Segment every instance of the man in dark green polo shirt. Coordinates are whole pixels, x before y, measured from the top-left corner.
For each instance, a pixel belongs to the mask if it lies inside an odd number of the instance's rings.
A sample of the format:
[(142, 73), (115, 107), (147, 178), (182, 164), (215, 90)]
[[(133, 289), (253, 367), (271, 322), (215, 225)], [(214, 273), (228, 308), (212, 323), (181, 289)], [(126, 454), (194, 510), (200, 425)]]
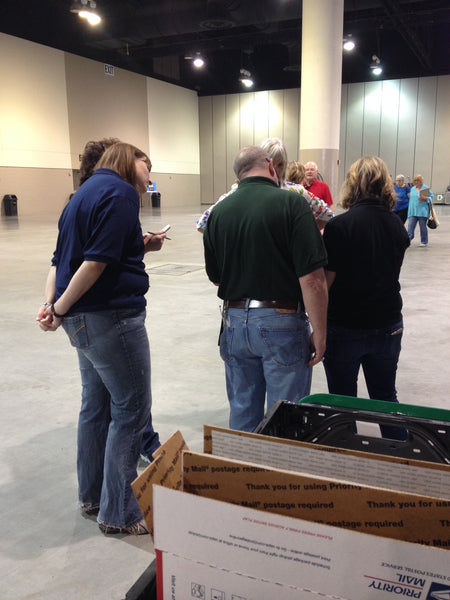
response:
[(323, 268), (328, 261), (322, 238), (308, 203), (297, 193), (280, 189), (272, 160), (264, 150), (255, 145), (241, 149), (234, 163), (234, 171), (240, 183), (237, 190), (215, 207), (208, 220), (204, 236), (206, 270), (210, 280), (218, 286), (218, 296), (224, 300), (223, 321), (224, 325), (220, 340), (220, 353), (225, 363), (227, 390), (230, 406), (230, 428), (252, 432), (263, 417), (267, 395), (267, 408), (277, 400), (297, 401), (310, 393), (312, 367), (321, 360), (325, 349), (327, 300), (327, 287)]

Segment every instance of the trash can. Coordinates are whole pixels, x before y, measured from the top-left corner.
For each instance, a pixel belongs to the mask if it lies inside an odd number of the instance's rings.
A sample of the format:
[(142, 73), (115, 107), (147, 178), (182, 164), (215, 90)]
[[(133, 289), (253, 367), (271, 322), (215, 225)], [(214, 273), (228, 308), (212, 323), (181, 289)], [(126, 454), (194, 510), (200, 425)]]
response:
[(158, 192), (153, 192), (151, 195), (151, 199), (152, 207), (157, 208), (159, 208), (161, 204), (161, 194)]
[(2, 215), (9, 216), (17, 216), (17, 196), (12, 194), (8, 194), (3, 197), (2, 206)]

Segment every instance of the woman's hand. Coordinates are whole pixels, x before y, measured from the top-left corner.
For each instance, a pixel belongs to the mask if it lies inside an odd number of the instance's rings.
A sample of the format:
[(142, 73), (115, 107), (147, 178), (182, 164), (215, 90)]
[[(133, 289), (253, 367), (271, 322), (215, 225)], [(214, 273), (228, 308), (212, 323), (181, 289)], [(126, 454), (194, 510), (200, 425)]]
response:
[(51, 305), (45, 304), (39, 308), (36, 318), (37, 323), (38, 322), (40, 328), (44, 331), (55, 331), (61, 324), (61, 319), (52, 314), (51, 309)]
[(167, 234), (161, 231), (153, 234), (149, 233), (144, 234), (144, 240), (145, 252), (155, 251), (159, 251), (162, 247)]

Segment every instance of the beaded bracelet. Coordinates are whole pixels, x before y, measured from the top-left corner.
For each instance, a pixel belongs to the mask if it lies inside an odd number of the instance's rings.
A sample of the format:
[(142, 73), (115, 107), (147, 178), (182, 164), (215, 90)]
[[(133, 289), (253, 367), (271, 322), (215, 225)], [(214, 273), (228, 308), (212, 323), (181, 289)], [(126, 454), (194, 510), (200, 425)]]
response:
[(53, 302), (50, 306), (51, 310), (51, 314), (52, 313), (54, 317), (59, 318), (61, 318), (60, 319), (64, 317), (64, 315), (61, 315), (56, 312), (54, 306)]

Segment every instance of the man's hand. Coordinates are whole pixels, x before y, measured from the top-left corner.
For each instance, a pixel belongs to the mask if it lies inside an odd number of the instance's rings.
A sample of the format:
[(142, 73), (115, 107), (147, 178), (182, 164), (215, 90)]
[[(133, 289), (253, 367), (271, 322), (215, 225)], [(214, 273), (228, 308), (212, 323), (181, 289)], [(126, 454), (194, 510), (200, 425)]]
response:
[(304, 276), (299, 279), (306, 311), (308, 315), (312, 329), (310, 340), (311, 351), (314, 355), (308, 363), (309, 368), (321, 362), (326, 346), (326, 335), (328, 292), (327, 284), (324, 269), (320, 268)]
[(313, 331), (310, 337), (310, 346), (311, 354), (313, 355), (311, 359), (308, 363), (308, 367), (312, 367), (319, 363), (322, 359), (326, 348), (326, 336), (321, 335), (321, 336), (316, 335), (314, 331)]

